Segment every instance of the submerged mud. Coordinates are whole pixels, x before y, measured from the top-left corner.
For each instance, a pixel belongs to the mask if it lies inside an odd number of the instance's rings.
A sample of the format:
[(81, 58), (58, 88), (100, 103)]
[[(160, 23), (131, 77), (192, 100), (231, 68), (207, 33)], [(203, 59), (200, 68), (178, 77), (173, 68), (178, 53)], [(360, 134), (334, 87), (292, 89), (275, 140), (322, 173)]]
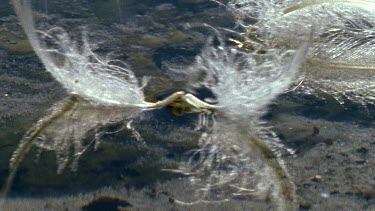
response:
[[(181, 110), (182, 116), (175, 116), (169, 107), (158, 111), (147, 111), (133, 119), (126, 119), (129, 115), (121, 109), (117, 112), (110, 108), (87, 110), (85, 106), (66, 113), (66, 119), (55, 122), (22, 159), (3, 210), (94, 209), (102, 206), (116, 209), (165, 210), (217, 210), (256, 210), (275, 209), (287, 200), (301, 210), (327, 210), (354, 209), (371, 210), (375, 208), (374, 164), (375, 136), (374, 125), (375, 111), (373, 97), (372, 87), (364, 87), (358, 95), (355, 84), (373, 76), (373, 72), (355, 72), (351, 70), (334, 69), (327, 73), (325, 67), (311, 68), (307, 65), (305, 71), (308, 79), (295, 90), (279, 97), (262, 118), (280, 140), (278, 149), (263, 145), (263, 139), (258, 143), (250, 140), (246, 133), (257, 128), (238, 130), (229, 122), (221, 122), (213, 133), (212, 139), (200, 139), (204, 133), (211, 134), (206, 125), (202, 125), (198, 120), (204, 117)], [(235, 24), (230, 13), (213, 2), (185, 1), (151, 1), (142, 3), (135, 1), (88, 2), (79, 3), (66, 9), (60, 23), (71, 31), (70, 25), (94, 22), (101, 23), (90, 27), (106, 26), (90, 35), (93, 42), (101, 39), (108, 41), (95, 52), (102, 56), (110, 52), (113, 58), (128, 61), (139, 80), (144, 75), (153, 75), (145, 89), (145, 98), (151, 102), (186, 87), (183, 75), (174, 70), (189, 65), (200, 52), (209, 30), (187, 28), (185, 23), (206, 23), (216, 26), (233, 28)], [(38, 120), (50, 114), (49, 109), (68, 94), (45, 70), (33, 53), (13, 15), (2, 16), (0, 30), (0, 183), (4, 183), (9, 173), (9, 160), (23, 136)], [(43, 5), (41, 0), (38, 4), (41, 12), (51, 13), (65, 2)], [(57, 157), (55, 152), (71, 137), (80, 140), (81, 147), (74, 141)], [(236, 158), (237, 171), (230, 165), (218, 167), (221, 160), (233, 165), (229, 158), (222, 155), (229, 155)], [(194, 93), (202, 97), (212, 97), (213, 93), (203, 89)], [(198, 149), (202, 150), (202, 157), (197, 157), (190, 163), (191, 153)], [(341, 77), (348, 80), (347, 87), (351, 88), (343, 91), (339, 83)], [(261, 184), (266, 187), (260, 195), (255, 184)], [(106, 9), (120, 8), (119, 13), (109, 14)], [(237, 144), (240, 150), (224, 154)], [(65, 133), (63, 123), (71, 126), (72, 130)], [(95, 139), (97, 134), (101, 134), (98, 145)], [(73, 155), (84, 151), (79, 159)], [(216, 181), (225, 185), (213, 187)], [(216, 154), (207, 151), (216, 149)], [(60, 141), (54, 142), (53, 135)], [(239, 153), (247, 150), (248, 155)], [(228, 178), (234, 180), (225, 184)], [(51, 22), (60, 18), (52, 17)]]

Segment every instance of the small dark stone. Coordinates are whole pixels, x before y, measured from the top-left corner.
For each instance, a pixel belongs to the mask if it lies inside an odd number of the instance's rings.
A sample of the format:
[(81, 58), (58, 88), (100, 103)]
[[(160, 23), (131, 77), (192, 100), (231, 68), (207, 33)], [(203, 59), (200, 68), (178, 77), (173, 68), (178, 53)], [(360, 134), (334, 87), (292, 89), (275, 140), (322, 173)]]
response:
[(104, 196), (94, 200), (88, 204), (82, 207), (82, 210), (85, 211), (103, 211), (101, 210), (110, 211), (118, 211), (120, 206), (124, 208), (127, 207), (132, 207), (132, 205), (126, 201), (120, 199)]
[(337, 191), (332, 191), (331, 190), (330, 195), (335, 195), (340, 193)]
[(155, 188), (152, 188), (150, 192), (148, 194), (150, 198), (156, 198), (157, 194), (157, 192)]
[(319, 175), (317, 175), (315, 176), (311, 179), (313, 182), (320, 182), (321, 180), (321, 176)]
[(318, 135), (320, 131), (318, 127), (316, 126), (313, 127), (313, 132), (312, 136), (314, 136)]
[(356, 164), (360, 165), (364, 165), (366, 162), (366, 160), (358, 160), (357, 159)]
[(333, 139), (329, 138), (327, 139), (325, 139), (324, 142), (327, 146), (329, 146), (333, 145)]
[(308, 183), (304, 183), (303, 186), (304, 188), (308, 188), (312, 186), (312, 184)]
[(16, 44), (18, 43), (14, 40), (7, 40), (6, 42), (9, 44)]
[(370, 151), (368, 149), (364, 147), (361, 147), (356, 150), (358, 153), (366, 154)]
[(308, 202), (301, 202), (299, 206), (299, 208), (303, 210), (307, 210), (311, 208), (311, 204)]
[(326, 157), (327, 159), (331, 159), (332, 157), (332, 155), (331, 154), (327, 154)]
[(277, 135), (279, 138), (279, 139), (284, 140), (286, 140), (286, 137), (282, 134), (281, 133)]

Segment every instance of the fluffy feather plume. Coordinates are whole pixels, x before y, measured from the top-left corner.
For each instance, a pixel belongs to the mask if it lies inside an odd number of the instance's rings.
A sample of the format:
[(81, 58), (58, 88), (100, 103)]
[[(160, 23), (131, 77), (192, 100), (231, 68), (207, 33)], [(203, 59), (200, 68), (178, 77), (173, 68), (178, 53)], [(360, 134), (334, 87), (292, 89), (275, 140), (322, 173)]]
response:
[(186, 71), (190, 78), (192, 84), (209, 88), (216, 96), (218, 104), (225, 115), (233, 119), (240, 120), (246, 119), (250, 117), (258, 117), (263, 114), (267, 106), (275, 98), (286, 90), (290, 84), (294, 81), (299, 69), (300, 65), (304, 60), (307, 50), (307, 44), (304, 44), (299, 50), (267, 49), (266, 54), (259, 54), (256, 52), (243, 51), (232, 46), (226, 46), (223, 41), (217, 46), (214, 45), (214, 38), (211, 37), (202, 51), (196, 58), (195, 63)]
[(23, 27), (34, 50), (46, 68), (53, 76), (57, 80), (66, 88), (68, 92), (74, 93), (94, 102), (102, 104), (125, 106), (140, 104), (144, 104), (144, 96), (141, 88), (134, 74), (130, 69), (127, 64), (121, 61), (102, 58), (93, 52), (95, 45), (89, 44), (88, 38), (87, 34), (83, 33), (75, 39), (62, 28), (55, 26), (48, 26), (48, 21), (44, 21), (42, 26), (35, 24), (31, 4), (29, 0), (13, 0), (13, 4), (22, 26)]
[[(325, 93), (331, 95), (342, 103), (347, 99), (363, 104), (373, 104), (375, 97), (374, 85), (375, 53), (374, 45), (375, 31), (375, 2), (366, 0), (319, 0), (285, 1), (281, 3), (270, 0), (266, 0), (255, 3), (249, 1), (232, 0), (225, 5), (233, 12), (240, 14), (246, 13), (253, 14), (252, 10), (260, 11), (261, 15), (256, 19), (256, 23), (246, 26), (248, 36), (250, 40), (259, 40), (266, 50), (271, 47), (293, 49), (306, 41), (314, 30), (310, 48), (306, 58), (308, 62), (303, 71), (304, 79), (297, 90), (306, 93)], [(266, 5), (263, 10), (249, 5)], [(245, 48), (247, 43), (242, 43)]]

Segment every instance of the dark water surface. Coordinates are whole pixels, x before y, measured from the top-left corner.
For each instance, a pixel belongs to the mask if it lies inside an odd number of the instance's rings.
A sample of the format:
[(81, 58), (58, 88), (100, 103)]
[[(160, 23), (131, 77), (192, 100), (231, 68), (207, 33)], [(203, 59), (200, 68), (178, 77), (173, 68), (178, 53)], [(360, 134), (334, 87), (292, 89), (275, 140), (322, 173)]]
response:
[[(33, 147), (23, 160), (16, 174), (8, 195), (11, 200), (19, 198), (31, 203), (37, 211), (40, 207), (52, 210), (57, 209), (53, 203), (63, 204), (60, 200), (67, 200), (74, 207), (79, 207), (85, 210), (118, 210), (118, 207), (146, 210), (152, 206), (156, 210), (187, 210), (191, 207), (176, 207), (173, 197), (189, 186), (184, 176), (164, 170), (176, 168), (179, 162), (189, 159), (186, 152), (196, 148), (202, 130), (197, 129), (198, 114), (175, 115), (170, 107), (159, 110), (146, 111), (133, 119), (132, 125), (142, 136), (142, 140), (137, 139), (130, 129), (119, 130), (128, 122), (126, 115), (119, 121), (103, 126), (99, 129), (107, 132), (116, 131), (120, 132), (104, 134), (97, 149), (91, 145), (79, 159), (77, 171), (72, 171), (69, 165), (58, 175), (55, 152)], [(285, 147), (295, 150), (295, 155), (285, 153), (282, 158), (296, 188), (296, 201), (299, 210), (375, 210), (375, 131), (374, 127), (375, 105), (363, 105), (347, 100), (342, 105), (329, 95), (307, 95), (291, 92), (281, 96), (271, 105), (268, 113), (263, 118)], [(49, 21), (75, 33), (83, 24), (91, 31), (90, 40), (101, 43), (95, 53), (103, 55), (108, 54), (129, 64), (137, 77), (153, 76), (145, 90), (146, 97), (151, 100), (160, 99), (176, 91), (189, 89), (184, 79), (170, 69), (184, 67), (192, 62), (203, 46), (207, 37), (215, 32), (206, 27), (188, 28), (188, 23), (192, 26), (204, 23), (217, 27), (234, 28), (235, 24), (232, 16), (223, 8), (212, 2), (199, 0), (153, 1), (114, 0), (54, 1), (41, 0), (33, 3), (37, 11), (53, 15)], [(48, 109), (68, 95), (62, 87), (47, 73), (27, 42), (8, 2), (4, 0), (0, 5), (0, 184), (4, 184), (9, 173), (9, 159), (27, 130), (40, 119), (49, 113)], [(208, 210), (231, 210), (272, 209), (256, 200), (235, 199), (226, 205), (208, 204), (198, 208)], [(89, 131), (85, 140), (89, 144), (96, 131)], [(97, 197), (77, 196), (98, 191)], [(213, 95), (203, 89), (199, 94), (203, 97)], [(175, 193), (164, 191), (175, 187)], [(51, 197), (59, 202), (52, 202)]]

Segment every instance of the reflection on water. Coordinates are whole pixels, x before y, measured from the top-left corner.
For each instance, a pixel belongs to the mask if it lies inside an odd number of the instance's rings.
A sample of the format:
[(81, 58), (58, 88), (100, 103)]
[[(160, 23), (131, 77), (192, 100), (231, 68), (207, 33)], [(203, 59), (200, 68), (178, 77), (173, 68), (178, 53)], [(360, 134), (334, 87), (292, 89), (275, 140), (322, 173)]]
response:
[[(133, 143), (125, 143), (122, 147), (127, 156), (133, 156), (140, 157), (133, 163), (126, 163), (129, 157), (117, 164), (128, 170), (121, 170), (119, 174), (124, 174), (111, 193), (116, 198), (123, 198), (115, 191), (122, 188), (121, 183), (129, 185), (136, 181), (135, 186), (144, 183), (150, 185), (157, 178), (149, 178), (147, 174), (159, 175), (159, 179), (167, 178), (175, 183), (174, 178), (183, 179), (183, 183), (190, 183), (190, 188), (183, 188), (178, 195), (174, 193), (177, 183), (171, 189), (162, 185), (163, 189), (170, 200), (177, 204), (191, 206), (201, 206), (205, 204), (231, 202), (235, 198), (264, 200), (268, 199), (275, 205), (259, 203), (259, 206), (269, 206), (283, 210), (293, 206), (294, 194), (294, 188), (278, 159), (275, 153), (253, 135), (262, 134), (259, 130), (259, 126), (253, 126), (254, 131), (250, 131), (246, 128), (242, 128), (221, 119), (214, 123), (205, 123), (197, 128), (207, 128), (205, 133), (177, 129), (172, 126), (169, 133), (166, 126), (159, 129), (160, 135), (154, 132), (158, 127), (152, 126), (152, 118), (157, 118), (158, 124), (167, 116), (160, 118), (156, 115), (139, 117), (141, 109), (96, 106), (74, 95), (56, 104), (51, 110), (51, 114), (41, 119), (27, 132), (10, 162), (11, 172), (7, 179), (6, 190), (12, 186), (14, 174), (19, 170), (19, 166), (33, 144), (38, 148), (37, 153), (38, 161), (37, 166), (47, 163), (41, 159), (45, 159), (44, 151), (52, 151), (56, 157), (57, 167), (57, 177), (78, 177), (68, 174), (64, 170), (68, 163), (72, 170), (81, 174), (79, 169), (88, 167), (82, 165), (88, 161), (77, 162), (86, 151), (95, 161), (97, 156), (106, 156), (99, 151), (107, 149), (116, 154), (116, 149), (103, 143), (110, 141), (109, 137), (115, 137), (124, 130), (129, 130), (128, 136), (132, 137)], [(15, 181), (15, 190), (20, 191), (26, 188), (16, 184), (22, 181)], [(6, 202), (3, 206), (10, 207), (14, 206), (12, 201)], [(145, 164), (149, 157), (159, 161)], [(46, 174), (47, 178), (53, 176), (43, 170), (41, 174)], [(183, 125), (188, 126), (189, 119), (185, 118)], [(114, 162), (108, 158), (101, 162)], [(161, 143), (156, 144), (154, 139), (160, 139)], [(124, 135), (120, 135), (121, 142), (124, 142)], [(42, 190), (36, 195), (44, 195)], [(154, 200), (151, 204), (161, 203)], [(206, 116), (206, 122), (212, 119)], [(191, 126), (197, 127), (193, 121)], [(71, 188), (68, 192), (72, 192), (75, 188)], [(188, 197), (180, 193), (187, 193)], [(100, 172), (99, 168), (93, 171)], [(55, 185), (50, 184), (52, 189)], [(167, 157), (163, 158), (167, 152)], [(161, 144), (162, 148), (158, 150)]]
[[(71, 157), (75, 159), (71, 163), (72, 170), (76, 170), (78, 160), (87, 148), (94, 143), (96, 149), (100, 141), (101, 136), (108, 132), (100, 132), (99, 128), (112, 123), (116, 123), (122, 120), (124, 116), (130, 118), (136, 116), (138, 112), (136, 108), (121, 109), (114, 107), (96, 107), (74, 95), (61, 101), (52, 108), (51, 114), (38, 121), (38, 123), (27, 132), (18, 149), (14, 154), (10, 163), (11, 169), (22, 160), (23, 154), (26, 154), (32, 142), (39, 147), (51, 151), (55, 151), (57, 159), (58, 167), (57, 173), (60, 173), (65, 168)], [(87, 144), (83, 143), (85, 135), (91, 130), (94, 130), (94, 138)], [(139, 136), (132, 127), (130, 122), (126, 123), (128, 128), (133, 130), (135, 136)], [(69, 151), (73, 148), (73, 153)]]
[[(210, 131), (202, 134), (198, 143), (199, 149), (193, 150), (189, 153), (189, 161), (180, 165), (180, 171), (184, 174), (189, 176), (194, 187), (198, 187), (194, 193), (198, 196), (196, 200), (189, 203), (185, 202), (179, 202), (183, 204), (193, 204), (214, 201), (228, 201), (234, 198), (254, 198), (260, 200), (268, 200), (275, 204), (273, 209), (287, 210), (292, 209), (294, 201), (294, 186), (289, 180), (284, 168), (279, 162), (278, 158), (275, 152), (270, 149), (270, 145), (264, 143), (267, 139), (262, 133), (259, 126), (252, 125), (251, 129), (220, 119), (217, 123)], [(269, 138), (269, 142), (274, 140)]]

